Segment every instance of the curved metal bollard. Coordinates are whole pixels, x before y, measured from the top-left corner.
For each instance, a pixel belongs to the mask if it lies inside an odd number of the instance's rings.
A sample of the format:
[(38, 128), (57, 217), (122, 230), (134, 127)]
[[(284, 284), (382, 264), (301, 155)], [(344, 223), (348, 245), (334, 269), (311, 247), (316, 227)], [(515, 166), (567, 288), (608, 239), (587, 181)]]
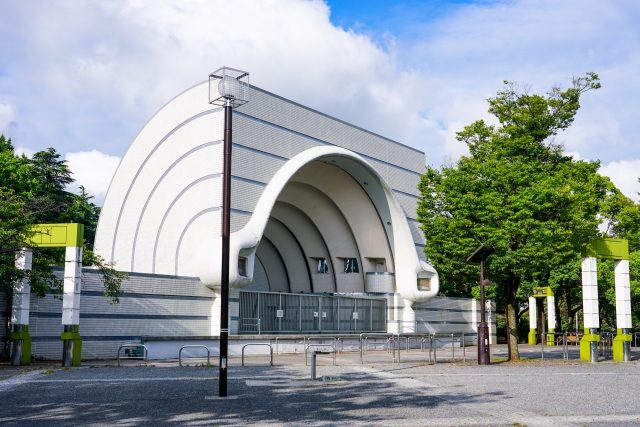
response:
[(248, 343), (250, 344), (245, 344), (242, 348), (242, 366), (244, 366), (244, 356), (245, 348), (248, 346), (268, 346), (270, 349), (270, 366), (273, 366), (273, 349), (271, 344), (267, 343)]
[(148, 350), (146, 346), (142, 344), (124, 344), (126, 345), (121, 345), (118, 350), (117, 359), (118, 363), (118, 367), (120, 367), (120, 352), (122, 348), (134, 348), (143, 347), (144, 349), (144, 356), (140, 357), (130, 357), (127, 359), (134, 359), (143, 360), (145, 361), (145, 365), (148, 365)]
[(211, 366), (210, 361), (210, 349), (207, 347), (203, 345), (184, 345), (179, 351), (179, 366), (182, 367), (181, 360), (181, 354), (184, 348), (205, 348), (207, 351), (207, 367)]
[(311, 354), (311, 362), (312, 360), (311, 367), (311, 380), (316, 380), (316, 370), (317, 354), (329, 354), (332, 352), (322, 351), (313, 351)]

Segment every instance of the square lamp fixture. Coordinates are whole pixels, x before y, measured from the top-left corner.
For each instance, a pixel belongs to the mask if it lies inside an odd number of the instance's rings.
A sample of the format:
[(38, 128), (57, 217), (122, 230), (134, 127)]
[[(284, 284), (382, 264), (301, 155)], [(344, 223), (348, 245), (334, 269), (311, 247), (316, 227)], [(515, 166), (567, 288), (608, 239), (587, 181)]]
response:
[(213, 72), (209, 76), (209, 103), (218, 106), (226, 106), (228, 101), (233, 109), (249, 102), (249, 73), (244, 71), (239, 70), (226, 67), (223, 67)]

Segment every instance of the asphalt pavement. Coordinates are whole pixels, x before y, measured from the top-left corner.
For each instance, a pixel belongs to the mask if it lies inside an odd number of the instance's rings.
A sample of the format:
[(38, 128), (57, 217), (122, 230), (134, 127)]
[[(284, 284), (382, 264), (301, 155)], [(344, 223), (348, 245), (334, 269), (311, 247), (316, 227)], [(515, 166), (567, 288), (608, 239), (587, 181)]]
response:
[[(417, 351), (402, 354), (400, 363), (393, 363), (391, 355), (383, 351), (366, 353), (361, 364), (359, 353), (337, 355), (337, 366), (333, 366), (331, 357), (319, 357), (318, 380), (310, 381), (310, 367), (305, 366), (303, 355), (276, 355), (273, 366), (269, 366), (269, 357), (248, 357), (243, 368), (238, 357), (230, 360), (227, 398), (218, 397), (218, 367), (192, 366), (202, 361), (189, 360), (191, 366), (178, 367), (175, 360), (151, 361), (147, 367), (129, 360), (124, 367), (115, 367), (115, 361), (87, 362), (80, 368), (64, 369), (52, 363), (20, 368), (3, 367), (0, 371), (0, 426), (56, 425), (126, 426), (187, 425), (241, 426), (250, 425), (323, 426), (451, 426), (455, 425), (528, 426), (640, 426), (640, 366), (635, 360), (628, 363), (614, 363), (608, 360), (595, 364), (562, 360), (562, 349), (551, 349), (543, 363), (540, 359), (540, 348), (523, 349), (523, 355), (533, 356), (521, 362), (505, 362), (501, 355), (506, 349), (495, 346), (492, 366), (478, 366), (470, 353), (465, 363), (462, 357), (451, 359), (446, 350), (438, 352), (438, 363), (429, 363), (428, 354)], [(474, 347), (466, 350), (473, 354)]]

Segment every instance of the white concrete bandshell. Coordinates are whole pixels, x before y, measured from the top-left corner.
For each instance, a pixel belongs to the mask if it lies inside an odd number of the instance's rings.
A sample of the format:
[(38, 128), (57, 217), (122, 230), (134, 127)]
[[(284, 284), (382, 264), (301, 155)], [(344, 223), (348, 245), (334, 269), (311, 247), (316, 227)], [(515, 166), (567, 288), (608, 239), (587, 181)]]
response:
[[(302, 256), (286, 254), (285, 260), (299, 270), (302, 262), (312, 269), (311, 257), (328, 258), (332, 275), (311, 277), (314, 291), (364, 292), (364, 273), (370, 271), (376, 260), (383, 260), (387, 273), (395, 274), (395, 287), (406, 307), (416, 301), (423, 301), (436, 295), (439, 289), (438, 274), (419, 258), (417, 251), (425, 242), (415, 219), (418, 174), (424, 162), (424, 154), (253, 87), (252, 102), (234, 112), (234, 134), (232, 190), (231, 281), (235, 288), (243, 287), (252, 283), (256, 252), (270, 219), (279, 219), (299, 242)], [(123, 271), (199, 277), (204, 284), (216, 290), (220, 285), (220, 245), (222, 170), (222, 134), (223, 112), (207, 105), (207, 84), (199, 84), (179, 95), (159, 111), (140, 132), (125, 155), (114, 177), (106, 197), (96, 235), (96, 252)], [(361, 269), (359, 276), (341, 274), (341, 257), (359, 258)], [(286, 277), (285, 263), (280, 256), (281, 272), (264, 264), (266, 276)], [(265, 257), (286, 243), (274, 239), (263, 248)], [(431, 279), (430, 291), (417, 290), (418, 277)], [(246, 258), (246, 276), (238, 276), (238, 257)], [(325, 213), (332, 212), (333, 224), (319, 213), (311, 214), (314, 205)], [(288, 213), (275, 207), (284, 202), (292, 207)], [(404, 321), (413, 321), (410, 307), (404, 311)], [(287, 281), (280, 286), (299, 289)], [(304, 223), (310, 231), (305, 236)]]

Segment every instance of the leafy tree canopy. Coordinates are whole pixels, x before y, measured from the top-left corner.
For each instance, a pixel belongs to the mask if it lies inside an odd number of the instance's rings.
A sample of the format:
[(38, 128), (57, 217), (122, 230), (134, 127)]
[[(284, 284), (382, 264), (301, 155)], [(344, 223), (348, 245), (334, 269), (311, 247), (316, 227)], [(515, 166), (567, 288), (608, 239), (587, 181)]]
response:
[(554, 136), (571, 125), (580, 106), (580, 96), (587, 91), (601, 87), (596, 73), (587, 73), (585, 77), (573, 78), (571, 87), (565, 90), (557, 86), (545, 95), (530, 94), (530, 88), (505, 81), (504, 89), (488, 100), (491, 113), (497, 117), (500, 125), (490, 125), (481, 120), (467, 126), (457, 134), (457, 139), (468, 146), (470, 154), (439, 169), (428, 167), (421, 179), (418, 214), (427, 242), (425, 254), (442, 276), (443, 291), (450, 295), (468, 295), (478, 281), (478, 266), (465, 263), (466, 258), (481, 244), (494, 247), (496, 251), (488, 260), (485, 273), (497, 286), (492, 291), (507, 313), (507, 323), (511, 330), (511, 359), (518, 359), (517, 340), (517, 320), (521, 301), (536, 282), (554, 276), (558, 281), (566, 273), (566, 265), (579, 259), (581, 242), (585, 237), (595, 235), (600, 221), (599, 214), (606, 201), (619, 193), (608, 179), (598, 174), (599, 162), (578, 160), (564, 154), (562, 146), (554, 142)]
[(29, 247), (30, 225), (42, 223), (80, 223), (85, 225), (85, 235), (83, 265), (97, 267), (102, 274), (105, 285), (105, 294), (111, 303), (117, 303), (121, 294), (120, 285), (125, 275), (113, 269), (92, 251), (100, 208), (91, 202), (91, 198), (81, 186), (79, 195), (65, 191), (66, 186), (74, 181), (66, 163), (53, 148), (36, 153), (30, 158), (24, 155), (16, 155), (11, 140), (0, 134), (0, 290), (12, 292), (13, 283), (25, 277), (29, 279), (34, 292), (43, 297), (48, 292), (59, 294), (62, 290), (62, 281), (56, 278), (51, 267), (64, 264), (65, 258), (64, 248), (34, 248), (33, 266), (31, 270), (25, 271), (15, 268), (15, 252), (21, 248)]

